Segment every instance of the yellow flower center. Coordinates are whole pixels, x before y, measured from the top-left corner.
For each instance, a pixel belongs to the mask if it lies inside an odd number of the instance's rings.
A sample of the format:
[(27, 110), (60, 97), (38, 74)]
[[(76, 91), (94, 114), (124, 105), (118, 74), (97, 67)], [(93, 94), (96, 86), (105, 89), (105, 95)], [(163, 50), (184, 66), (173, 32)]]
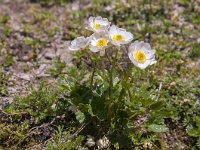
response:
[(104, 48), (102, 47), (107, 46), (108, 41), (104, 38), (102, 38), (98, 40), (96, 45), (100, 48)]
[(143, 62), (144, 64), (146, 60), (146, 56), (144, 52), (139, 51), (135, 53), (135, 57), (138, 62), (143, 64)]
[(93, 25), (93, 27), (96, 31), (97, 30), (101, 27), (101, 25), (97, 23)]
[(113, 36), (113, 40), (114, 42), (123, 41), (125, 40), (125, 37), (119, 34)]

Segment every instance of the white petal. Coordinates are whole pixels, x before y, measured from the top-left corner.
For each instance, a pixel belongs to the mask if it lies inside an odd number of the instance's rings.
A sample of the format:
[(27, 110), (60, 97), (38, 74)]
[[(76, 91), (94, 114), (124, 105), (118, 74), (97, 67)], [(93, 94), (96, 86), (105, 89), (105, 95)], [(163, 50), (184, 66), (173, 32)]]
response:
[(120, 43), (119, 42), (115, 42), (112, 40), (111, 39), (111, 43), (116, 46), (120, 46)]
[(153, 50), (149, 50), (151, 51), (144, 51), (146, 55), (147, 59), (151, 59), (155, 57), (155, 52), (157, 51)]
[(90, 28), (91, 27), (93, 27), (94, 23), (94, 21), (95, 17), (90, 17), (88, 20)]
[(133, 43), (131, 43), (128, 49), (129, 51), (129, 53), (133, 53), (136, 49), (136, 45), (140, 42), (136, 41)]
[(137, 66), (141, 69), (145, 69), (149, 64), (150, 66), (151, 61), (150, 60), (146, 60), (146, 62), (144, 64), (140, 63), (137, 64)]
[(139, 42), (135, 45), (135, 49), (138, 51), (139, 50), (141, 50), (143, 45), (142, 46), (143, 41)]
[(125, 41), (122, 40), (115, 43), (118, 43), (119, 45), (123, 44), (127, 44), (129, 42)]
[(75, 38), (72, 42), (71, 40), (71, 44), (68, 48), (70, 49), (68, 50), (75, 51), (76, 51), (80, 49), (80, 48), (77, 43), (78, 39), (77, 37), (76, 40)]
[(100, 16), (97, 16), (94, 20), (95, 21), (104, 19)]
[(75, 39), (77, 43), (76, 44), (80, 43), (84, 41), (85, 41), (86, 38), (83, 36), (79, 37), (78, 37)]
[(104, 37), (109, 38), (108, 31), (109, 30), (105, 27), (100, 29), (99, 30), (98, 32), (100, 36), (101, 35)]
[(133, 34), (129, 32), (125, 32), (124, 35), (125, 39), (128, 41), (132, 41), (133, 39)]
[(70, 45), (69, 47), (68, 47), (70, 51), (77, 51), (81, 49), (79, 47)]
[(72, 41), (70, 47), (69, 45), (69, 50), (74, 51), (80, 50), (81, 48), (85, 48), (87, 45), (88, 47), (88, 45), (90, 41), (90, 37), (84, 38), (86, 37), (80, 36), (82, 37), (78, 37)]
[(96, 36), (96, 34), (94, 33), (85, 39), (89, 40), (87, 41), (89, 41), (93, 40)]
[(102, 20), (104, 19), (99, 20), (95, 19), (95, 23), (97, 23), (101, 25), (102, 26), (108, 26), (109, 24), (108, 20)]
[(158, 62), (156, 60), (155, 61), (154, 59), (150, 64), (151, 65), (152, 65)]
[(91, 44), (92, 46), (96, 46), (97, 41), (98, 40), (94, 39), (92, 41), (91, 39)]
[(131, 43), (130, 47), (129, 45), (129, 51), (131, 49), (135, 49), (137, 44), (139, 44), (139, 41), (134, 41), (134, 43)]
[(91, 38), (92, 35), (86, 38), (86, 46), (88, 46), (91, 41), (92, 37)]
[(143, 47), (147, 50), (151, 50), (151, 47), (149, 43), (142, 43)]
[(88, 42), (88, 40), (84, 37), (80, 37), (78, 38), (77, 39), (77, 43), (76, 41), (77, 46), (81, 47), (82, 48), (86, 47)]
[(118, 34), (125, 35), (123, 34), (127, 31), (125, 29), (121, 28), (117, 28), (117, 29)]
[(113, 24), (110, 28), (109, 32), (109, 36), (112, 40), (112, 38), (116, 33), (117, 35), (117, 27), (114, 25)]
[(129, 51), (128, 55), (130, 60), (137, 66), (137, 63), (135, 59), (132, 51)]
[(91, 37), (91, 44), (92, 46), (96, 46), (97, 40), (101, 37), (97, 34), (93, 34)]
[(98, 52), (99, 51), (98, 47), (91, 45), (90, 44), (89, 49), (93, 52)]

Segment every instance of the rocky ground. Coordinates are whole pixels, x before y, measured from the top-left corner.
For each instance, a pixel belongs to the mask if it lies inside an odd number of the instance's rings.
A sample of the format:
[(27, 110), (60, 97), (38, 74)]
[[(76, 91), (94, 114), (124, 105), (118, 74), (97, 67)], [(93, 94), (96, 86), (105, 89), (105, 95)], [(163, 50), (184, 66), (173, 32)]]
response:
[[(48, 69), (52, 68), (52, 59), (58, 58), (65, 63), (70, 66), (72, 58), (71, 54), (68, 50), (68, 46), (69, 42), (67, 38), (67, 33), (68, 29), (67, 24), (71, 21), (69, 14), (73, 9), (77, 9), (75, 4), (57, 8), (57, 6), (49, 8), (43, 8), (40, 4), (34, 3), (25, 0), (21, 0), (11, 1), (7, 0), (0, 3), (0, 16), (4, 16), (7, 20), (8, 19), (4, 25), (0, 27), (0, 38), (3, 45), (0, 52), (1, 53), (0, 62), (1, 65), (6, 63), (6, 61), (10, 61), (12, 65), (5, 68), (6, 76), (10, 77), (6, 79), (7, 85), (6, 95), (0, 98), (1, 102), (1, 107), (6, 103), (11, 103), (15, 95), (19, 95), (22, 96), (28, 94), (28, 90), (27, 89), (30, 84), (36, 86), (39, 79), (44, 78), (49, 78), (49, 82), (53, 84), (57, 81), (49, 74), (47, 72)], [(8, 30), (8, 36), (6, 36), (2, 33), (6, 30)]]
[[(30, 87), (38, 87), (41, 81), (44, 80), (53, 88), (58, 82), (58, 76), (65, 75), (65, 69), (78, 63), (73, 59), (78, 56), (68, 50), (68, 47), (71, 40), (80, 35), (87, 35), (88, 33), (82, 30), (86, 21), (89, 16), (96, 16), (100, 15), (106, 17), (119, 26), (126, 28), (134, 33), (136, 39), (149, 41), (156, 50), (156, 58), (158, 62), (152, 72), (156, 80), (155, 87), (159, 84), (159, 89), (162, 93), (159, 98), (172, 105), (177, 108), (178, 119), (172, 123), (168, 120), (166, 121), (170, 128), (170, 132), (159, 135), (161, 140), (160, 144), (155, 144), (172, 149), (190, 149), (189, 145), (195, 145), (200, 137), (195, 134), (187, 132), (188, 122), (194, 122), (199, 119), (191, 119), (193, 115), (193, 110), (197, 111), (196, 107), (200, 102), (200, 90), (199, 92), (200, 71), (200, 0), (179, 0), (175, 1), (171, 0), (148, 1), (110, 0), (107, 1), (103, 0), (96, 1), (84, 0), (70, 0), (62, 5), (50, 2), (45, 5), (39, 1), (29, 0), (0, 0), (0, 116), (1, 110), (13, 102), (16, 97), (25, 97), (31, 93)], [(45, 125), (49, 123), (41, 122)], [(186, 111), (192, 108), (192, 111)], [(193, 126), (197, 127), (198, 123)], [(86, 55), (83, 59), (87, 59)]]

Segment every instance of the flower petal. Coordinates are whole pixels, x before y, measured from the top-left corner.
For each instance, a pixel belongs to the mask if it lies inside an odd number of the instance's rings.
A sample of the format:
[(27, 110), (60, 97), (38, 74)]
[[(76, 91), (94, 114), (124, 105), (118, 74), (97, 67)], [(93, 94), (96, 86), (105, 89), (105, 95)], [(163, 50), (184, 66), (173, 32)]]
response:
[(93, 52), (98, 52), (99, 51), (98, 47), (91, 45), (90, 44), (89, 49)]
[(150, 66), (151, 61), (149, 60), (145, 60), (147, 61), (143, 64), (139, 63), (136, 65), (141, 69), (145, 69), (149, 64)]
[(79, 47), (70, 45), (69, 47), (68, 47), (70, 51), (77, 51), (81, 49)]
[(86, 38), (82, 36), (80, 37), (78, 37), (72, 41), (70, 47), (69, 45), (69, 50), (74, 51), (76, 51), (86, 47), (86, 45), (87, 47), (90, 42), (91, 37), (88, 37)]
[(146, 55), (147, 59), (151, 59), (155, 57), (156, 50), (155, 52), (155, 50), (151, 50), (149, 51), (144, 51)]

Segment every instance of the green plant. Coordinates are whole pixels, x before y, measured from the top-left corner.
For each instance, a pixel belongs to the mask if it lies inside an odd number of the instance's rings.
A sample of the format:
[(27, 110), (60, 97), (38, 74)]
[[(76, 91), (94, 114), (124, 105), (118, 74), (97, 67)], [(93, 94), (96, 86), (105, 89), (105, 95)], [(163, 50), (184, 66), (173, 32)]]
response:
[(54, 59), (53, 62), (54, 68), (48, 70), (47, 72), (52, 75), (55, 76), (56, 76), (60, 75), (63, 70), (66, 66), (65, 63), (61, 62), (62, 61), (58, 58)]
[(31, 47), (31, 48), (35, 49), (39, 48), (42, 42), (38, 39), (34, 39), (29, 37), (26, 37), (24, 40), (24, 44)]
[(196, 43), (193, 45), (193, 46), (192, 50), (189, 55), (191, 59), (195, 60), (199, 58), (200, 56), (200, 44)]
[[(126, 68), (120, 65), (119, 61), (123, 59), (122, 52), (117, 50), (113, 45), (108, 48), (107, 40), (104, 34), (98, 32), (99, 27), (102, 24), (94, 24), (94, 26), (89, 27), (93, 31), (100, 35), (100, 37), (90, 37), (91, 43), (90, 49), (92, 52), (96, 52), (100, 51), (101, 56), (95, 55), (90, 52), (87, 52), (92, 66), (90, 77), (83, 82), (76, 82), (70, 78), (74, 75), (69, 74), (69, 78), (67, 78), (67, 84), (63, 86), (66, 91), (70, 104), (76, 108), (75, 115), (80, 124), (87, 124), (80, 134), (87, 135), (91, 135), (97, 139), (107, 136), (113, 145), (117, 145), (121, 148), (131, 148), (133, 145), (138, 146), (147, 142), (153, 142), (156, 138), (154, 133), (167, 132), (168, 129), (164, 122), (164, 118), (169, 117), (169, 113), (167, 108), (165, 102), (156, 98), (157, 96), (151, 87), (149, 82), (147, 85), (142, 82), (146, 77), (144, 71), (133, 67), (132, 65), (128, 65)], [(135, 65), (143, 69), (147, 67), (143, 65), (146, 61), (146, 57), (143, 52), (139, 51), (133, 52), (134, 46), (145, 44), (142, 42), (134, 42), (129, 48), (129, 56)], [(112, 32), (110, 36), (112, 43), (122, 49), (124, 47), (117, 43), (120, 41), (122, 45), (126, 37), (122, 37), (125, 36), (116, 30), (119, 30), (113, 26), (110, 27), (117, 31), (116, 35)], [(75, 40), (69, 48), (72, 50), (84, 49), (88, 43), (88, 38), (80, 37)], [(132, 59), (132, 52), (135, 56), (136, 61)], [(153, 57), (154, 52), (150, 52)], [(147, 75), (150, 71), (146, 70)], [(95, 19), (101, 19), (100, 17)], [(95, 41), (97, 45), (94, 45)]]
[(53, 136), (52, 140), (48, 142), (46, 148), (47, 146), (47, 150), (53, 150), (57, 149), (62, 150), (67, 150), (76, 149), (85, 150), (87, 149), (81, 146), (82, 144), (83, 139), (84, 141), (84, 136), (80, 136), (76, 137), (65, 131), (63, 131), (63, 127), (59, 126), (58, 126), (57, 130)]
[(43, 81), (42, 81), (39, 86), (40, 87), (36, 88), (31, 87), (31, 94), (24, 98), (16, 97), (15, 103), (11, 106), (13, 106), (13, 108), (11, 107), (7, 109), (7, 112), (12, 113), (13, 113), (13, 109), (17, 109), (19, 111), (27, 110), (25, 111), (29, 114), (30, 114), (32, 121), (33, 119), (36, 123), (40, 123), (42, 119), (43, 120), (44, 120), (48, 118), (54, 118), (58, 115), (62, 115), (63, 112), (66, 112), (62, 109), (67, 109), (67, 103), (60, 98), (59, 97), (59, 96), (61, 92), (59, 89), (48, 88), (51, 86), (49, 85), (48, 85)]
[(7, 87), (6, 86), (8, 82), (7, 83), (9, 76), (7, 76), (3, 70), (3, 67), (0, 66), (0, 96), (4, 96), (8, 94)]
[(10, 19), (10, 17), (8, 16), (0, 16), (0, 25), (6, 24)]
[(12, 65), (14, 63), (13, 56), (8, 56), (3, 64), (4, 67), (8, 67)]
[(54, 4), (63, 5), (70, 1), (73, 1), (71, 0), (32, 0), (33, 2), (37, 2), (41, 4), (43, 6), (52, 6)]

